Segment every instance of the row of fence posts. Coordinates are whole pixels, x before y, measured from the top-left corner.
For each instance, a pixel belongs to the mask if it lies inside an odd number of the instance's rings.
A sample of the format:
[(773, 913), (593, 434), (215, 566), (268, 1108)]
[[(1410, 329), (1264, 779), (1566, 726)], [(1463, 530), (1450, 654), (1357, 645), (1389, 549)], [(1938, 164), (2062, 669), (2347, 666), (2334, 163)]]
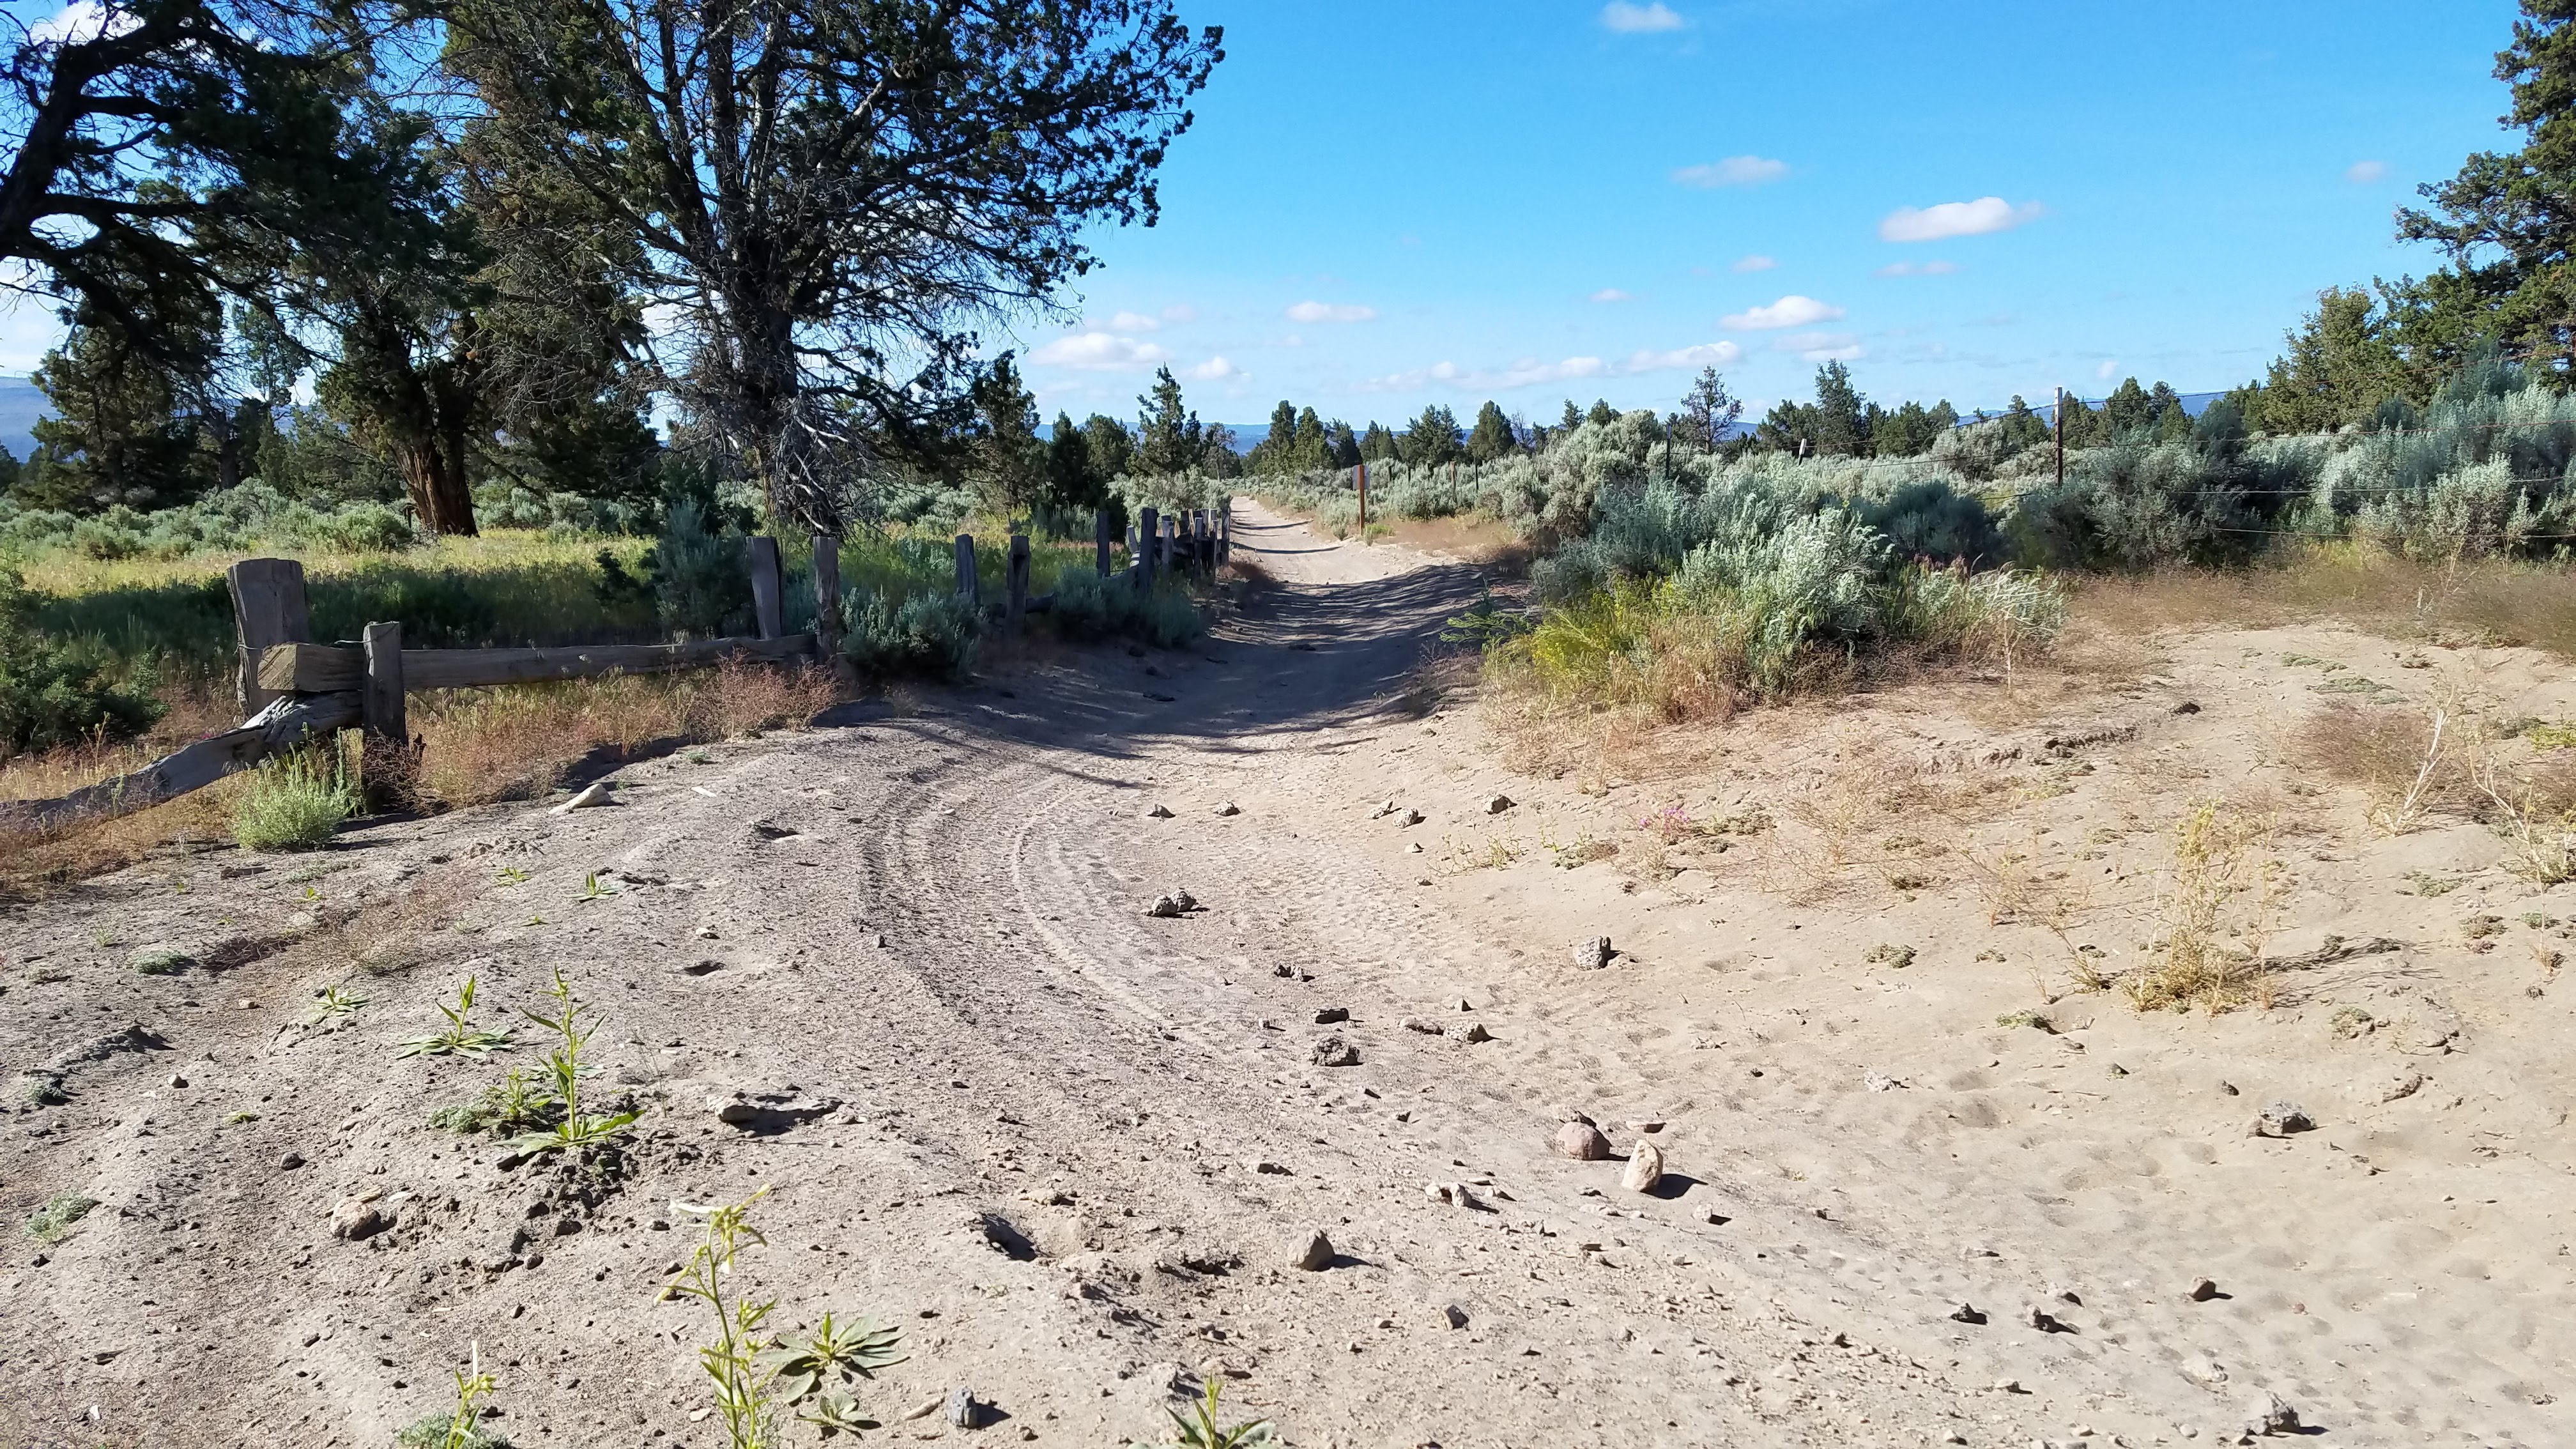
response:
[[(1153, 507), (1142, 507), (1124, 539), (1131, 562), (1125, 573), (1140, 588), (1150, 593), (1163, 571), (1180, 570), (1206, 578), (1231, 561), (1231, 501), (1229, 497), (1215, 509), (1201, 508), (1165, 514)], [(1031, 541), (1027, 535), (1014, 533), (1008, 543), (1004, 624), (1006, 637), (1018, 638), (1027, 613), (1049, 611), (1053, 596), (1030, 597)], [(955, 594), (970, 605), (981, 608), (982, 596), (973, 535), (960, 533), (954, 540)], [(1115, 517), (1103, 508), (1095, 514), (1095, 567), (1100, 578), (1112, 578), (1111, 557), (1118, 540)], [(831, 596), (837, 599), (837, 578)]]

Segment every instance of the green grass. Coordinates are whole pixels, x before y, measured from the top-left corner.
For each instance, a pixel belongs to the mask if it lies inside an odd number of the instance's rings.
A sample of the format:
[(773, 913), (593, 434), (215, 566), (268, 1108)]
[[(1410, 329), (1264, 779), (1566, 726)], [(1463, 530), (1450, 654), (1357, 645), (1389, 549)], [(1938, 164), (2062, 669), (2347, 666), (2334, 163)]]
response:
[(240, 794), (233, 823), (235, 838), (246, 850), (263, 851), (310, 849), (329, 842), (342, 822), (359, 812), (359, 793), (344, 764), (334, 755), (308, 750), (265, 763)]

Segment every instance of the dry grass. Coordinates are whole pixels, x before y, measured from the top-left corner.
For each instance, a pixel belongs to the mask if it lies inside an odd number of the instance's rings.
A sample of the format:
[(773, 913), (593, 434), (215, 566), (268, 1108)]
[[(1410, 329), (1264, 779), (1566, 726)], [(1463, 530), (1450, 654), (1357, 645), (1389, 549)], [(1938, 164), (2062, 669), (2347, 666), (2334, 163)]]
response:
[(2157, 894), (2156, 917), (2162, 933), (2146, 966), (2120, 983), (2136, 1010), (2199, 1008), (2212, 1015), (2249, 1002), (2268, 1008), (2271, 1002), (2260, 964), (2264, 943), (2276, 926), (2284, 890), (2283, 866), (2270, 852), (2278, 824), (2272, 816), (2249, 814), (2212, 800), (2191, 805), (2174, 827), (2169, 868)]
[(414, 702), (410, 718), (423, 746), (411, 787), (414, 800), (426, 808), (452, 808), (545, 795), (574, 766), (599, 754), (618, 762), (673, 744), (742, 737), (775, 728), (799, 728), (832, 702), (835, 687), (829, 671), (814, 666), (795, 671), (731, 662), (715, 670), (684, 674), (633, 676), (503, 689), (446, 691)]
[(2161, 630), (2235, 625), (2257, 627), (2330, 618), (2394, 638), (2432, 642), (2528, 645), (2576, 658), (2576, 569), (2492, 560), (2428, 566), (2364, 546), (2336, 544), (2300, 549), (2271, 564), (2237, 571), (2171, 569), (2140, 577), (2073, 580), (2072, 619), (2079, 633), (2111, 638), (2139, 636)]
[[(377, 790), (429, 810), (543, 796), (575, 765), (601, 755), (620, 762), (668, 745), (742, 737), (775, 728), (800, 728), (834, 700), (832, 674), (816, 666), (794, 671), (738, 662), (706, 671), (415, 695), (409, 717), (423, 748), (404, 779), (370, 781)], [(245, 777), (239, 776), (131, 816), (0, 837), (0, 898), (31, 896), (132, 865), (158, 853), (228, 843)], [(232, 701), (202, 689), (168, 696), (171, 712), (149, 736), (126, 744), (86, 746), (0, 762), (0, 799), (46, 799), (145, 765), (194, 739), (231, 727)]]

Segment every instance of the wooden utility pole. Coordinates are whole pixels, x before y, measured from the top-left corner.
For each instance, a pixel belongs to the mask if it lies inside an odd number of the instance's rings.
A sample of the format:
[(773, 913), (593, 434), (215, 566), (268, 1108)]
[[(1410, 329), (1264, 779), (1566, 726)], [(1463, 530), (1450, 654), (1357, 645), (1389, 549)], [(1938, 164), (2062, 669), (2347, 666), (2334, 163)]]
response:
[(1357, 469), (1358, 511), (1358, 523), (1364, 545), (1367, 540), (1368, 508), (1366, 463), (1362, 462)]
[(2061, 488), (2064, 481), (2064, 439), (2065, 435), (2064, 418), (2067, 396), (2063, 387), (2057, 387), (2053, 412), (2055, 463), (2055, 481)]

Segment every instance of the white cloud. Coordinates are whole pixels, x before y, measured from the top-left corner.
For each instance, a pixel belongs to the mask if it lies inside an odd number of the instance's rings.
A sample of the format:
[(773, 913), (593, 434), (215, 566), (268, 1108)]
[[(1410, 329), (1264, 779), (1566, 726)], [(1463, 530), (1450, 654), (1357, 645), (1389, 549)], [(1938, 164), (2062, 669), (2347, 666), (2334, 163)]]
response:
[(1633, 300), (1632, 295), (1615, 288), (1605, 288), (1589, 295), (1588, 300), (1593, 303), (1602, 304), (1620, 303)]
[(1088, 370), (1137, 370), (1168, 361), (1170, 354), (1157, 345), (1101, 331), (1090, 331), (1058, 338), (1033, 352), (1029, 359), (1032, 363)]
[(1194, 308), (1186, 304), (1175, 304), (1164, 308), (1161, 312), (1162, 320), (1176, 324), (1185, 324), (1195, 321), (1197, 315)]
[(1307, 299), (1291, 306), (1283, 313), (1287, 319), (1302, 324), (1333, 323), (1354, 323), (1374, 320), (1378, 315), (1372, 307), (1355, 304), (1331, 304)]
[(1194, 380), (1213, 381), (1246, 376), (1244, 372), (1221, 355), (1214, 355), (1204, 362), (1187, 369), (1186, 375)]
[(1375, 392), (1413, 391), (1430, 384), (1499, 391), (1545, 383), (1630, 376), (1653, 371), (1733, 366), (1743, 358), (1742, 348), (1731, 342), (1723, 341), (1664, 351), (1641, 349), (1616, 362), (1593, 356), (1576, 356), (1546, 364), (1526, 357), (1500, 368), (1464, 369), (1447, 360), (1428, 367), (1369, 380), (1360, 390)]
[(2385, 162), (2377, 160), (2364, 160), (2351, 165), (2344, 174), (2347, 181), (2357, 184), (2370, 184), (2383, 180), (2388, 170)]
[(110, 19), (96, 0), (72, 0), (60, 12), (29, 27), (30, 42), (39, 45), (55, 42), (82, 43), (98, 39), (104, 30), (115, 35), (122, 35), (141, 23), (139, 16), (120, 10)]
[(1900, 207), (1880, 222), (1879, 237), (1888, 242), (1922, 242), (2011, 230), (2045, 215), (2045, 208), (2035, 201), (2016, 207), (1993, 195), (1972, 201), (1942, 203), (1926, 208)]
[(1721, 325), (1732, 330), (1768, 330), (1806, 326), (1843, 317), (1844, 309), (1802, 295), (1792, 294), (1780, 298), (1774, 303), (1752, 307), (1746, 311), (1721, 317)]
[(1609, 0), (1601, 12), (1600, 21), (1608, 29), (1617, 33), (1647, 33), (1673, 31), (1684, 28), (1687, 22), (1682, 17), (1659, 0), (1641, 6), (1626, 0)]
[(1662, 352), (1642, 350), (1632, 353), (1616, 370), (1621, 376), (1649, 371), (1733, 366), (1743, 358), (1742, 348), (1733, 342), (1721, 341)]
[(1671, 179), (1681, 185), (1704, 189), (1736, 185), (1756, 185), (1776, 180), (1786, 175), (1789, 168), (1785, 162), (1751, 155), (1724, 158), (1721, 162), (1682, 167), (1672, 173)]
[(1934, 260), (1926, 262), (1900, 261), (1878, 269), (1874, 275), (1889, 277), (1947, 275), (1958, 271), (1957, 263), (1945, 260)]
[(1750, 254), (1732, 264), (1732, 270), (1739, 273), (1751, 273), (1771, 270), (1778, 266), (1777, 260), (1767, 255), (1759, 254)]
[(1118, 333), (1151, 332), (1158, 330), (1161, 324), (1157, 319), (1131, 311), (1122, 310), (1114, 315), (1106, 325), (1107, 330)]
[(2114, 378), (2117, 374), (2119, 369), (2119, 361), (2115, 358), (2104, 359), (2096, 368), (2095, 373), (2098, 379), (2107, 382)]
[(1866, 350), (1851, 333), (1817, 331), (1794, 334), (1777, 339), (1773, 345), (1775, 351), (1796, 353), (1803, 361), (1816, 362), (1856, 360), (1866, 355)]

